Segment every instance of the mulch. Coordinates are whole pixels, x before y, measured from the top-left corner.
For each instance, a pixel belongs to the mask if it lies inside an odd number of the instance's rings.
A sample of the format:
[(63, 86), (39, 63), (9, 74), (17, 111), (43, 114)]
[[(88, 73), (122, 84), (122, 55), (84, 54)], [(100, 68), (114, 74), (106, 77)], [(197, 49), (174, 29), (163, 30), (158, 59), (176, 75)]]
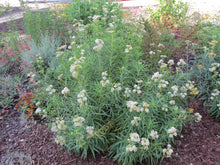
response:
[[(44, 165), (50, 164), (57, 165), (106, 165), (117, 165), (119, 164), (106, 156), (106, 154), (99, 154), (95, 159), (91, 155), (86, 159), (81, 159), (80, 155), (68, 151), (64, 148), (54, 142), (53, 133), (48, 128), (45, 123), (40, 120), (29, 119), (25, 119), (18, 111), (9, 115), (2, 123), (0, 127), (1, 132), (0, 137), (0, 161), (5, 165), (9, 162), (9, 159), (16, 164), (19, 156), (27, 159), (26, 160), (27, 164)], [(220, 122), (209, 116), (203, 109), (202, 102), (197, 100), (190, 106), (202, 115), (202, 119), (200, 123), (195, 123), (192, 127), (189, 123), (182, 131), (182, 136), (178, 136), (174, 145), (174, 151), (173, 158), (167, 158), (163, 160), (162, 165), (220, 165)], [(142, 164), (148, 164), (147, 162)]]
[[(0, 120), (0, 161), (2, 165), (15, 164), (24, 164), (32, 165), (30, 164), (41, 165), (117, 165), (120, 164), (107, 157), (107, 153), (100, 154), (94, 159), (91, 155), (86, 159), (81, 159), (80, 155), (68, 151), (64, 148), (54, 142), (53, 133), (49, 130), (44, 122), (38, 119), (34, 120), (33, 118), (25, 119), (20, 112), (13, 111), (15, 112), (10, 114), (3, 120)], [(162, 165), (220, 165), (220, 122), (211, 117), (207, 112), (203, 110), (203, 106), (201, 101), (197, 100), (190, 105), (190, 107), (194, 108), (194, 113), (199, 112), (202, 116), (201, 122), (194, 123), (193, 127), (190, 123), (184, 128), (183, 127), (182, 135), (176, 138), (174, 146), (174, 153), (172, 158), (167, 158), (163, 160)], [(0, 32), (6, 32), (10, 31), (10, 23), (4, 23), (0, 25)], [(15, 24), (22, 27), (17, 31), (23, 31), (22, 23), (22, 19), (19, 20), (16, 20)], [(146, 162), (142, 164), (149, 164)]]

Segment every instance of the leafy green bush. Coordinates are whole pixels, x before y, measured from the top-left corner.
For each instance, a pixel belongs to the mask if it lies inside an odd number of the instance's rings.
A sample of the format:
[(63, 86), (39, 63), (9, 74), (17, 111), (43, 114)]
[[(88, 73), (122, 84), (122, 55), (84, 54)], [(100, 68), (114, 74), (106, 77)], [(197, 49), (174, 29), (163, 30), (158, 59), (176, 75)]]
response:
[(0, 77), (0, 107), (3, 111), (3, 109), (7, 110), (6, 109), (12, 110), (15, 104), (19, 99), (19, 93), (17, 89), (18, 89), (18, 85), (16, 84), (21, 84), (21, 77), (17, 76), (9, 76), (11, 75), (5, 76), (5, 75)]
[[(158, 23), (164, 28), (166, 28), (166, 27), (171, 25), (184, 23), (184, 22), (186, 18), (186, 14), (188, 10), (188, 6), (187, 3), (185, 3), (179, 0), (159, 0), (160, 4), (160, 6), (154, 12), (152, 8), (149, 8), (150, 13), (151, 21)], [(165, 24), (165, 27), (164, 26)]]
[(191, 79), (195, 80), (197, 85), (200, 92), (198, 96), (200, 99), (204, 101), (204, 103), (205, 107), (209, 109), (210, 114), (214, 116), (219, 119), (220, 119), (220, 104), (219, 100), (220, 96), (220, 90), (219, 92), (220, 86), (220, 73), (219, 75), (220, 69), (220, 54), (218, 54), (214, 53), (215, 47), (215, 45), (219, 42), (215, 40), (211, 41), (213, 42), (209, 42), (209, 44), (208, 48), (204, 46), (204, 53), (201, 54), (197, 56), (194, 62), (194, 66), (192, 67), (191, 74)]
[(30, 64), (34, 68), (35, 72), (39, 72), (43, 75), (46, 71), (48, 67), (56, 68), (55, 67), (54, 62), (55, 58), (57, 49), (61, 44), (61, 37), (58, 36), (58, 37), (46, 35), (42, 35), (40, 38), (40, 40), (38, 43), (33, 39), (28, 40), (27, 44), (29, 45), (30, 49), (26, 49), (22, 54), (22, 60), (25, 61)]
[(38, 84), (43, 88), (35, 93), (39, 99), (39, 103), (35, 113), (40, 114), (47, 118), (51, 125), (51, 130), (54, 131), (56, 136), (55, 141), (60, 144), (65, 146), (70, 150), (80, 153), (85, 158), (90, 151), (95, 156), (96, 153), (108, 151), (111, 156), (124, 164), (132, 164), (146, 160), (153, 164), (166, 157), (170, 157), (173, 151), (171, 145), (174, 141), (174, 137), (181, 133), (182, 126), (188, 121), (194, 119), (198, 122), (201, 118), (200, 114), (191, 115), (185, 108), (187, 105), (187, 97), (198, 94), (197, 88), (193, 84), (188, 78), (187, 74), (182, 71), (186, 66), (186, 62), (182, 59), (177, 63), (176, 74), (171, 71), (171, 66), (175, 64), (173, 60), (165, 59), (167, 56), (161, 56), (158, 70), (152, 74), (148, 74), (149, 71), (143, 63), (142, 40), (144, 28), (143, 22), (125, 23), (117, 17), (113, 17), (112, 22), (107, 24), (107, 28), (102, 28), (107, 20), (103, 19), (95, 19), (90, 24), (84, 25), (80, 22), (76, 22), (76, 28), (70, 45), (64, 45), (58, 48), (56, 59), (57, 63), (56, 70), (49, 67), (45, 75)]
[(112, 22), (113, 18), (115, 15), (119, 16), (121, 12), (118, 7), (118, 5), (117, 3), (113, 3), (110, 1), (107, 3), (106, 4), (107, 0), (94, 0), (90, 2), (91, 1), (85, 0), (77, 0), (73, 1), (69, 6), (70, 7), (65, 8), (65, 12), (69, 21), (69, 22), (74, 23), (74, 20), (83, 20), (82, 24), (86, 24), (91, 22), (95, 19), (101, 19), (99, 18), (105, 19), (108, 23)]
[[(48, 9), (44, 10), (35, 11), (27, 10), (25, 14), (24, 15), (24, 26), (26, 33), (32, 37), (37, 43), (39, 42), (42, 35), (46, 35), (50, 34), (50, 36), (57, 36), (64, 35), (65, 31), (66, 22), (64, 17), (61, 15), (59, 15), (59, 11), (56, 12)], [(58, 16), (57, 14), (58, 12)]]

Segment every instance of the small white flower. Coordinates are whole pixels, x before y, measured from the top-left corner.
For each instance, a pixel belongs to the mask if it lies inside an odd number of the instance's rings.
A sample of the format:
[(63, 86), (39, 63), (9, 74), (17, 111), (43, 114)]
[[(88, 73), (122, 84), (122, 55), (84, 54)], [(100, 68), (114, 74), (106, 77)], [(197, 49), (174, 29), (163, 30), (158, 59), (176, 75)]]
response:
[(163, 155), (166, 155), (166, 157), (171, 157), (171, 156), (173, 152), (172, 148), (171, 150), (171, 146), (172, 145), (168, 144), (166, 149), (163, 149)]
[(150, 51), (149, 54), (151, 55), (156, 53), (154, 51)]
[(138, 121), (142, 120), (141, 119), (140, 117), (134, 117), (132, 121), (131, 122), (132, 125), (138, 126), (139, 125)]
[(78, 72), (74, 71), (72, 73), (72, 77), (75, 78), (79, 77), (78, 76)]
[(170, 138), (173, 138), (173, 136), (177, 136), (176, 130), (177, 132), (176, 128), (172, 127), (171, 128), (167, 130), (167, 134), (168, 133)]
[(140, 142), (140, 138), (138, 134), (136, 133), (131, 133), (130, 136), (131, 141), (136, 142)]
[(159, 136), (157, 132), (157, 131), (152, 130), (150, 134), (150, 136), (151, 136), (153, 140), (158, 138)]
[(126, 97), (130, 97), (131, 90), (129, 88), (125, 88), (124, 96)]
[(38, 101), (35, 105), (38, 106), (42, 105), (40, 104), (42, 103)]
[(104, 41), (103, 41), (100, 39), (96, 39), (95, 42), (97, 45), (104, 45)]
[(35, 111), (36, 114), (40, 114), (42, 110), (40, 109), (42, 108), (37, 108)]
[(50, 89), (52, 90), (48, 93), (51, 95), (57, 91), (54, 89)]
[(131, 146), (133, 145), (129, 145), (126, 147), (126, 151), (129, 152), (136, 152), (137, 151), (137, 147), (135, 145)]
[(162, 48), (166, 47), (162, 44), (160, 43), (159, 42), (158, 47), (164, 47)]
[(138, 107), (137, 106), (138, 102), (132, 101), (127, 101), (126, 105), (127, 105), (128, 108), (130, 108), (130, 112), (134, 111), (132, 110), (134, 110), (135, 112)]
[(49, 85), (46, 89), (46, 91), (51, 91), (51, 90), (53, 87), (53, 85)]
[(202, 117), (199, 113), (195, 113), (194, 116), (195, 116), (195, 120), (196, 122), (200, 122)]
[(154, 73), (151, 79), (155, 81), (156, 82), (159, 80), (157, 79), (163, 77), (161, 76), (163, 75), (158, 72), (157, 72), (155, 73)]
[(78, 127), (76, 126), (81, 126), (85, 120), (83, 117), (75, 117), (73, 120), (75, 126)]
[(124, 52), (127, 53), (129, 52), (129, 49), (127, 47)]
[(88, 138), (90, 138), (94, 136), (93, 132), (94, 134), (94, 127), (90, 126), (88, 126), (86, 127), (86, 131), (88, 134)]
[(169, 103), (172, 105), (175, 105), (175, 100), (171, 100)]
[(109, 27), (114, 27), (114, 24), (113, 23), (109, 23)]
[(67, 95), (70, 91), (66, 86), (61, 92), (63, 95)]
[(181, 58), (177, 64), (179, 66), (187, 65), (186, 64), (186, 62), (182, 59)]
[(167, 112), (168, 110), (168, 105), (166, 104), (164, 104), (162, 108), (163, 111)]
[(168, 61), (168, 65), (170, 66), (174, 65), (174, 59), (173, 61), (172, 59)]
[(66, 142), (65, 138), (61, 136), (57, 135), (55, 139), (55, 141), (57, 144), (64, 145)]
[(145, 146), (149, 146), (149, 140), (145, 138), (141, 138), (141, 145)]
[(67, 127), (64, 122), (64, 120), (58, 120), (56, 122), (57, 124), (57, 128), (60, 130), (66, 130), (67, 128)]
[(103, 46), (104, 45), (99, 44), (101, 45), (94, 46), (93, 49), (94, 50), (100, 52), (98, 51), (102, 51), (101, 50)]

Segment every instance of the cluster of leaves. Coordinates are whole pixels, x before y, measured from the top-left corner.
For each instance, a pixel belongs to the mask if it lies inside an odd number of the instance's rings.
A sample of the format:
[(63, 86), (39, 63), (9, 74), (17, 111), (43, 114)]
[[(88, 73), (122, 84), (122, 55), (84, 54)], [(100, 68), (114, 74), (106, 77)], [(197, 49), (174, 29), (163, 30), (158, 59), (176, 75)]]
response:
[[(209, 109), (210, 114), (219, 119), (220, 119), (220, 101), (219, 103), (220, 97), (220, 90), (219, 92), (220, 86), (220, 54), (215, 53), (216, 44), (219, 42), (215, 40), (210, 41), (212, 42), (208, 42), (208, 45), (203, 47), (203, 53), (202, 53), (197, 56), (193, 66), (190, 73), (191, 73), (191, 78), (195, 80), (197, 85), (200, 92), (198, 96), (200, 99), (204, 101), (204, 107)], [(219, 47), (217, 50), (218, 51)]]

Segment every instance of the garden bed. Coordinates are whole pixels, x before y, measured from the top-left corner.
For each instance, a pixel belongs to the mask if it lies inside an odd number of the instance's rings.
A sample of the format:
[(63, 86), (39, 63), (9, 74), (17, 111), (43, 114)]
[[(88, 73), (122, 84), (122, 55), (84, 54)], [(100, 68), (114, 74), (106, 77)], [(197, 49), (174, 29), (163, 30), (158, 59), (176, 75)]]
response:
[[(2, 130), (0, 136), (0, 160), (7, 165), (10, 161), (16, 163), (21, 159), (24, 158), (25, 160), (23, 164), (92, 164), (120, 164), (107, 157), (108, 153), (99, 154), (96, 158), (92, 158), (92, 154), (90, 152), (87, 159), (81, 159), (80, 156), (72, 152), (69, 153), (66, 148), (62, 147), (54, 142), (54, 133), (50, 131), (46, 124), (48, 123), (40, 117), (35, 118), (33, 116), (28, 119), (22, 117), (22, 114), (11, 107), (10, 112), (7, 117), (7, 112), (1, 113), (1, 124), (0, 129)], [(203, 102), (197, 99), (190, 103), (189, 107), (193, 109), (195, 113), (199, 112), (202, 116), (201, 122), (193, 124), (193, 128), (189, 122), (183, 130), (180, 136), (175, 137), (175, 143), (173, 144), (174, 152), (171, 158), (165, 158), (161, 164), (163, 165), (178, 164), (189, 164), (198, 165), (203, 164), (218, 165), (220, 160), (220, 137), (219, 133), (220, 127), (220, 122), (212, 117), (205, 110), (204, 112)], [(0, 24), (0, 32), (3, 31), (8, 32), (10, 24), (6, 23), (7, 24)], [(18, 20), (13, 23), (20, 27), (17, 31), (24, 32), (22, 25), (22, 20)], [(133, 8), (131, 13), (137, 13), (135, 8)], [(144, 160), (143, 164), (148, 164)], [(175, 61), (179, 60), (178, 57)], [(181, 38), (181, 35), (177, 37)]]

